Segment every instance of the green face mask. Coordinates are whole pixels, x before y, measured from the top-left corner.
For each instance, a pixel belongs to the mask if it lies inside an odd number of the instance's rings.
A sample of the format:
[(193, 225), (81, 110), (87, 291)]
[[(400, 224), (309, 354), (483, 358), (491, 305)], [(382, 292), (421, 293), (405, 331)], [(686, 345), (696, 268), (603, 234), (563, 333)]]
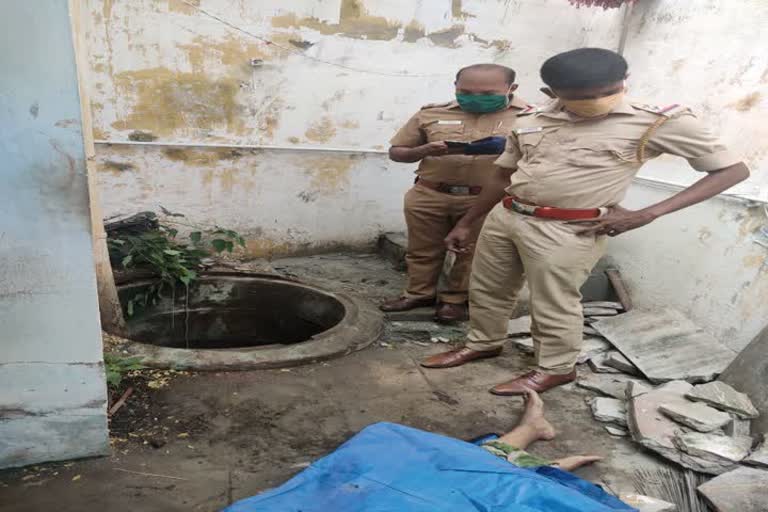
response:
[(456, 99), (461, 109), (467, 112), (478, 113), (485, 113), (498, 111), (506, 107), (509, 100), (508, 95), (497, 94), (489, 95), (456, 94)]

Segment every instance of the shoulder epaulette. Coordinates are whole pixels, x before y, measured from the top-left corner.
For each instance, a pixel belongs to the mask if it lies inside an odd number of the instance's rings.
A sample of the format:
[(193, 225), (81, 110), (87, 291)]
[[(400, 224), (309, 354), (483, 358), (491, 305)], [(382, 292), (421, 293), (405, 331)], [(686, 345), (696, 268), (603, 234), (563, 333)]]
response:
[(632, 107), (655, 114), (669, 118), (671, 118), (683, 113), (689, 112), (689, 108), (678, 104), (673, 104), (665, 106), (657, 106), (638, 103), (631, 103)]
[(449, 102), (435, 103), (430, 103), (420, 107), (420, 110), (423, 110), (431, 108), (435, 108), (446, 107), (452, 104), (454, 102), (452, 101), (447, 101)]

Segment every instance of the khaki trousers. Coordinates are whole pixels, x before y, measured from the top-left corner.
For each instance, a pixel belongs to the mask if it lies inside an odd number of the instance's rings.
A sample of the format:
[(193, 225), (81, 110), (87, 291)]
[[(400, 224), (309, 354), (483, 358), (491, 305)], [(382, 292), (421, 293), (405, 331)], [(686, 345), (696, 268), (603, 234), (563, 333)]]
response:
[(501, 346), (507, 336), (508, 319), (515, 305), (518, 293), (527, 277), (530, 293), (531, 331), (534, 342), (536, 362), (540, 371), (551, 374), (563, 374), (573, 370), (583, 342), (583, 315), (580, 289), (604, 251), (605, 236), (580, 236), (575, 233), (581, 226), (558, 221), (536, 218), (515, 213), (498, 204), (488, 215), (477, 242), (470, 286), (470, 328), (467, 346), (474, 350), (490, 350)]
[[(444, 239), (464, 214), (471, 208), (477, 196), (452, 195), (436, 191), (416, 184), (405, 194), (404, 209), (408, 235), (408, 246), (406, 254), (406, 260), (408, 271), (408, 280), (405, 296), (416, 298), (436, 298), (438, 281), (444, 264), (446, 253)], [(446, 281), (446, 289), (439, 294), (439, 300), (446, 303), (461, 304), (467, 302), (468, 294), (469, 276), (472, 264), (472, 253), (457, 255)], [(473, 227), (472, 242), (476, 240), (482, 225), (482, 219)]]

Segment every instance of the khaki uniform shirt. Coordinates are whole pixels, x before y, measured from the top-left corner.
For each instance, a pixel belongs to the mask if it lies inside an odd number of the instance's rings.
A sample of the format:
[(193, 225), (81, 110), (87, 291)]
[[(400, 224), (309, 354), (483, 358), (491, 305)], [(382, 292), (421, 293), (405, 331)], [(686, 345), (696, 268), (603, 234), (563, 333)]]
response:
[[(391, 145), (413, 147), (436, 141), (449, 141), (468, 142), (495, 135), (506, 136), (515, 125), (518, 113), (530, 106), (514, 95), (505, 110), (488, 113), (471, 113), (463, 111), (455, 101), (449, 103), (425, 106), (410, 119), (395, 135), (390, 141)], [(497, 155), (445, 155), (434, 157), (426, 157), (420, 161), (416, 174), (425, 180), (452, 185), (482, 186), (491, 174)]]
[(560, 102), (554, 101), (541, 108), (531, 108), (521, 113), (506, 145), (505, 152), (495, 163), (499, 166), (516, 170), (512, 175), (508, 193), (536, 205), (566, 208), (591, 208), (613, 206), (623, 199), (632, 179), (643, 164), (638, 161), (638, 147), (645, 133), (662, 116), (669, 118), (653, 132), (645, 147), (645, 160), (655, 158), (664, 153), (684, 157), (694, 169), (705, 172), (718, 170), (743, 161), (731, 152), (688, 109), (676, 106), (662, 109), (626, 100), (605, 117), (594, 120), (580, 118), (565, 111)]

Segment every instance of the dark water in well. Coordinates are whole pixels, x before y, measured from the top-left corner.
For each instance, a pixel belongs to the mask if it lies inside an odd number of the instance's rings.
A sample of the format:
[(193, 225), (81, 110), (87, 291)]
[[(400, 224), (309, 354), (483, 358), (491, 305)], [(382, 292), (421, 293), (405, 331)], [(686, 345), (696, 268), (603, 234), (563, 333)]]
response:
[[(166, 347), (219, 349), (249, 347), (276, 344), (293, 344), (309, 340), (313, 336), (332, 328), (345, 316), (344, 306), (331, 295), (309, 287), (285, 281), (249, 277), (209, 276), (189, 288), (189, 296), (184, 288), (176, 290), (175, 297), (164, 297), (158, 305), (136, 314), (127, 320), (130, 338), (144, 343)], [(146, 282), (121, 287), (120, 296), (124, 303), (147, 286)]]

